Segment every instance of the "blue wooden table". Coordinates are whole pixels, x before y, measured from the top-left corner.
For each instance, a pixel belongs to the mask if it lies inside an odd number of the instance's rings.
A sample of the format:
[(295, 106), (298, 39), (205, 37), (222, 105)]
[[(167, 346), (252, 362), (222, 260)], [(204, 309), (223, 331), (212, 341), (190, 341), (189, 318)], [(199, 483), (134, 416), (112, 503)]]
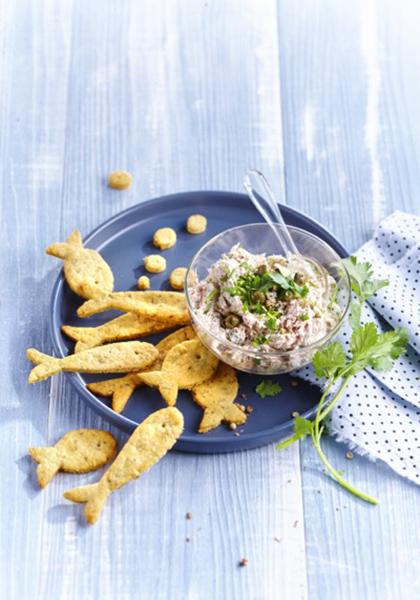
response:
[[(0, 596), (6, 600), (61, 599), (142, 600), (413, 599), (419, 596), (419, 490), (386, 467), (363, 458), (345, 459), (346, 447), (330, 440), (324, 445), (331, 460), (355, 485), (381, 499), (379, 507), (370, 507), (348, 496), (324, 475), (308, 442), (278, 454), (273, 446), (231, 455), (201, 456), (173, 453), (140, 480), (115, 494), (96, 527), (83, 526), (80, 506), (65, 503), (61, 493), (75, 483), (74, 475), (59, 475), (43, 493), (37, 489), (27, 447), (53, 443), (67, 430), (82, 426), (109, 427), (77, 397), (62, 376), (30, 388), (24, 349), (31, 346), (52, 350), (48, 330), (49, 296), (59, 267), (42, 253), (50, 242), (63, 239), (76, 225), (85, 233), (113, 214), (144, 199), (171, 192), (200, 189), (240, 190), (243, 171), (257, 165), (279, 190), (285, 182), (288, 202), (327, 225), (351, 251), (369, 238), (376, 223), (395, 208), (413, 212), (419, 208), (420, 152), (420, 7), (418, 2), (385, 0), (141, 0), (2, 0), (0, 10), (0, 114), (2, 333), (0, 340), (2, 380), (0, 423), (1, 524)], [(113, 192), (104, 185), (107, 173), (120, 167), (134, 174), (134, 186), (127, 192)], [(77, 482), (96, 480), (95, 473), (77, 478)], [(243, 556), (250, 560), (246, 569), (236, 566)], [(114, 430), (121, 442), (126, 436)]]

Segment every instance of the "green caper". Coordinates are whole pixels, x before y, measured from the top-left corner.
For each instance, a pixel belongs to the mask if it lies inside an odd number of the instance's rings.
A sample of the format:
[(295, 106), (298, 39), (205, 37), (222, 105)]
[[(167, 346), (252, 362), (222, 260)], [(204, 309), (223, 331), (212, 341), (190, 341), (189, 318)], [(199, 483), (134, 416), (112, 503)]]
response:
[(262, 304), (265, 302), (266, 298), (265, 294), (264, 293), (260, 291), (257, 291), (252, 294), (252, 300), (255, 304), (259, 303)]
[(224, 318), (223, 323), (224, 327), (230, 329), (232, 329), (236, 327), (240, 324), (240, 320), (239, 316), (236, 315), (231, 313)]
[(257, 273), (260, 275), (262, 275), (268, 272), (268, 268), (266, 264), (261, 264), (257, 269)]

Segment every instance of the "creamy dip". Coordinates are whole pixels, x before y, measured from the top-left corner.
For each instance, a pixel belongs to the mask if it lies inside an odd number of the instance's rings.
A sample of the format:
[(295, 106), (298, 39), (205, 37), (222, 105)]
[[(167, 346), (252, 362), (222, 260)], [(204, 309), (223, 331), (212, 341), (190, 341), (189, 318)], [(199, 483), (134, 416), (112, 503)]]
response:
[(289, 351), (308, 346), (325, 337), (334, 327), (341, 315), (340, 307), (335, 301), (336, 283), (321, 267), (316, 268), (312, 261), (288, 259), (278, 255), (252, 254), (238, 244), (212, 265), (204, 279), (195, 283), (190, 289), (190, 296), (202, 326), (220, 340), (225, 340), (247, 350), (256, 350), (262, 353)]

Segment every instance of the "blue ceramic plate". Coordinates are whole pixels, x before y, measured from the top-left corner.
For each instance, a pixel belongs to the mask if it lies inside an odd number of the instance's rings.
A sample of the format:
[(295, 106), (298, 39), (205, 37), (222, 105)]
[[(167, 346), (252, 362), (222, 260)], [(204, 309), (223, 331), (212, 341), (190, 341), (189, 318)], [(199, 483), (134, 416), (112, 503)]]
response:
[[(245, 195), (231, 192), (189, 192), (165, 196), (141, 203), (124, 211), (102, 224), (85, 238), (86, 246), (99, 250), (114, 272), (116, 290), (136, 289), (138, 276), (145, 273), (142, 263), (143, 256), (157, 251), (151, 244), (152, 233), (159, 227), (168, 225), (177, 231), (178, 241), (175, 247), (163, 252), (167, 262), (167, 270), (163, 273), (151, 276), (152, 289), (169, 289), (168, 276), (172, 269), (179, 266), (187, 266), (198, 249), (213, 236), (226, 229), (239, 225), (261, 221), (261, 217)], [(189, 392), (180, 392), (177, 405), (185, 416), (185, 431), (175, 447), (179, 451), (207, 453), (227, 452), (252, 448), (280, 440), (292, 432), (292, 412), (296, 411), (305, 416), (311, 417), (319, 398), (319, 389), (301, 381), (296, 388), (292, 386), (292, 378), (287, 375), (269, 377), (279, 382), (283, 390), (277, 397), (261, 399), (254, 390), (263, 377), (238, 372), (240, 387), (239, 402), (252, 405), (254, 409), (245, 425), (238, 428), (236, 434), (225, 425), (205, 434), (196, 433), (203, 411), (192, 400)], [(121, 415), (110, 409), (109, 399), (96, 397), (86, 389), (85, 383), (106, 378), (99, 375), (66, 374), (72, 384), (95, 411), (114, 424), (129, 432), (150, 413), (165, 405), (156, 389), (142, 388), (135, 392)], [(53, 289), (51, 331), (56, 354), (63, 357), (73, 350), (73, 343), (61, 333), (61, 324), (95, 326), (119, 314), (111, 311), (88, 319), (77, 319), (76, 310), (82, 301), (68, 287), (61, 273)], [(342, 257), (348, 253), (335, 238), (316, 222), (291, 208), (281, 208), (286, 223), (304, 229), (326, 241)], [(208, 220), (208, 229), (203, 235), (188, 235), (184, 229), (187, 216), (194, 213), (204, 214)], [(162, 338), (163, 334), (149, 338), (153, 343)]]

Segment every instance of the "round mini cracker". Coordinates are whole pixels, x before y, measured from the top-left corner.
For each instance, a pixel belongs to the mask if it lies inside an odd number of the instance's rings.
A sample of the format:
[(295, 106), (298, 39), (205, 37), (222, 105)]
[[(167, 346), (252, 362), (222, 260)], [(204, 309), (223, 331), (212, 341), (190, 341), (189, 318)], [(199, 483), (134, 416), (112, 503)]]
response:
[(171, 273), (169, 279), (170, 286), (174, 289), (179, 291), (184, 289), (187, 269), (183, 267), (176, 267)]
[(129, 172), (125, 171), (114, 171), (109, 174), (108, 179), (108, 186), (113, 189), (122, 190), (127, 189), (131, 186), (132, 182), (132, 176)]
[(153, 273), (158, 273), (163, 272), (166, 268), (166, 259), (159, 255), (149, 255), (144, 258), (144, 266), (147, 271)]
[(168, 249), (172, 247), (176, 244), (177, 238), (177, 234), (173, 229), (168, 227), (163, 227), (165, 228), (160, 228), (154, 233), (153, 238), (153, 245), (158, 248), (162, 250)]
[(198, 214), (190, 215), (187, 220), (186, 227), (187, 232), (194, 235), (203, 233), (207, 227), (207, 220), (205, 216)]
[(144, 276), (140, 276), (138, 279), (137, 285), (139, 290), (146, 290), (150, 289), (150, 279), (148, 276), (142, 275)]

